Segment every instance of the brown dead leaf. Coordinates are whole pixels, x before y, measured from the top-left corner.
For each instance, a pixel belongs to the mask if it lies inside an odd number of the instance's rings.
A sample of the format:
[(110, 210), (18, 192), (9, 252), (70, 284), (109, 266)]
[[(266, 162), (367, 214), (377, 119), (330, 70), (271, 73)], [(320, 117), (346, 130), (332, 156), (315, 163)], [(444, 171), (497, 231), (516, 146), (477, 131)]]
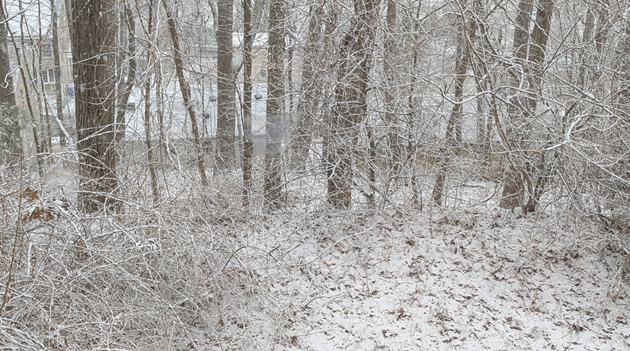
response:
[(9, 303), (11, 295), (11, 290), (9, 289), (8, 288), (3, 298), (3, 305), (5, 305)]
[(75, 247), (76, 255), (78, 259), (82, 260), (88, 257), (89, 253), (88, 252), (86, 242), (82, 239), (84, 238), (80, 238), (75, 242)]
[(53, 219), (54, 219), (54, 214), (40, 206), (37, 206), (31, 210), (23, 213), (21, 217), (21, 221), (25, 223), (28, 222), (38, 219), (44, 221), (49, 221)]
[(32, 202), (38, 199), (39, 198), (38, 191), (36, 190), (34, 190), (29, 187), (28, 187), (22, 192), (21, 197), (22, 198), (30, 202)]

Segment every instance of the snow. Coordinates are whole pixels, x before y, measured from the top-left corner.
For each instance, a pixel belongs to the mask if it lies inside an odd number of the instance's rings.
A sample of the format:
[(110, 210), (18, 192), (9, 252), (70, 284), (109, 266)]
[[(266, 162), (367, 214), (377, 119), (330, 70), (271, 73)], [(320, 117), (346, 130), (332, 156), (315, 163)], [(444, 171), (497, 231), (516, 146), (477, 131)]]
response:
[[(496, 189), (492, 183), (451, 185), (449, 207), (416, 209), (402, 202), (379, 211), (358, 207), (351, 211), (334, 211), (323, 204), (320, 178), (299, 177), (291, 183), (301, 198), (288, 200), (311, 205), (290, 207), (273, 213), (244, 212), (240, 204), (240, 188), (234, 184), (238, 172), (213, 177), (204, 192), (193, 183), (195, 167), (163, 171), (170, 188), (161, 204), (150, 209), (129, 197), (124, 214), (104, 216), (82, 216), (61, 196), (75, 185), (70, 173), (59, 168), (47, 175), (46, 186), (33, 201), (27, 195), (21, 216), (25, 232), (29, 233), (24, 268), (16, 268), (13, 295), (0, 321), (0, 345), (26, 350), (45, 350), (44, 344), (70, 350), (106, 349), (135, 350), (160, 349), (247, 350), (630, 350), (628, 275), (623, 267), (627, 255), (618, 244), (624, 238), (612, 233), (602, 233), (596, 224), (557, 204), (527, 216), (498, 209), (494, 200), (485, 201)], [(141, 181), (140, 173), (131, 166), (128, 174), (120, 173), (122, 184), (132, 183), (125, 176)], [(67, 188), (55, 196), (55, 186)], [(0, 291), (4, 291), (5, 280), (0, 280)]]
[(283, 332), (290, 343), (277, 349), (314, 350), (371, 350), (454, 349), (463, 350), (552, 349), (617, 350), (630, 348), (630, 327), (627, 322), (628, 302), (615, 294), (615, 260), (610, 260), (608, 252), (579, 246), (580, 240), (590, 240), (586, 235), (569, 231), (556, 232), (550, 230), (554, 217), (535, 219), (484, 213), (458, 211), (453, 213), (409, 213), (408, 217), (390, 213), (379, 215), (368, 213), (335, 215), (309, 223), (310, 230), (286, 230), (301, 226), (296, 222), (277, 222), (254, 236), (264, 240), (276, 257), (282, 257), (280, 269), (259, 273), (269, 281), (271, 296), (290, 318)]

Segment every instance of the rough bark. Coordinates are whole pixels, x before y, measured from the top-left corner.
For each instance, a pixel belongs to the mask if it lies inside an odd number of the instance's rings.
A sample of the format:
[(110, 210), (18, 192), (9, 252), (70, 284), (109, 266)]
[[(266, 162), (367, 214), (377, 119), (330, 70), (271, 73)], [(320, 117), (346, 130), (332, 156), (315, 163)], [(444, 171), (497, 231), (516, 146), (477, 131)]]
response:
[(252, 53), (253, 40), (255, 33), (252, 32), (252, 23), (251, 0), (243, 0), (243, 17), (244, 29), (243, 52), (243, 102), (242, 106), (243, 126), (244, 131), (243, 140), (243, 161), (242, 165), (243, 171), (243, 206), (249, 206), (251, 194), (253, 190), (252, 177), (253, 144), (252, 139)]
[(232, 66), (233, 54), (232, 36), (233, 34), (233, 1), (220, 0), (217, 2), (218, 20), (217, 41), (218, 56), (217, 61), (217, 74), (218, 78), (217, 87), (217, 125), (216, 148), (216, 162), (219, 169), (233, 168), (235, 159), (235, 109), (236, 105), (235, 93), (234, 74)]
[(354, 0), (355, 17), (349, 30), (344, 36), (340, 52), (340, 59), (337, 72), (339, 81), (335, 91), (336, 104), (331, 117), (330, 126), (324, 147), (327, 160), (327, 181), (328, 203), (333, 207), (339, 209), (351, 209), (354, 172), (353, 164), (360, 124), (364, 120), (367, 108), (367, 100), (368, 76), (371, 66), (372, 45), (375, 29), (379, 0)]
[[(500, 203), (500, 207), (513, 209), (523, 204), (524, 190), (524, 181), (522, 178), (522, 166), (519, 161), (520, 155), (516, 155), (523, 146), (523, 137), (520, 125), (529, 117), (522, 114), (531, 114), (527, 107), (522, 105), (525, 101), (515, 96), (508, 105), (508, 111), (510, 127), (506, 129), (507, 138), (505, 147), (507, 151), (506, 157), (506, 161), (507, 168), (505, 172), (504, 186)], [(514, 87), (518, 87), (527, 67), (524, 62), (527, 58), (527, 49), (530, 42), (529, 33), (533, 4), (533, 0), (519, 0), (519, 10), (516, 20), (514, 32), (513, 47), (514, 62), (515, 66), (511, 69), (512, 83)]]
[[(513, 97), (508, 105), (508, 111), (511, 127), (507, 129), (508, 136), (507, 153), (507, 167), (502, 196), (500, 203), (501, 208), (513, 208), (523, 206), (523, 210), (529, 212), (534, 211), (536, 201), (533, 187), (537, 183), (534, 179), (535, 173), (540, 172), (532, 160), (538, 158), (538, 154), (527, 151), (531, 147), (529, 139), (532, 126), (532, 119), (535, 115), (537, 104), (536, 94), (541, 90), (542, 78), (544, 74), (543, 66), (554, 4), (552, 0), (540, 0), (536, 9), (535, 22), (530, 34), (528, 29), (531, 21), (533, 5), (533, 0), (520, 0), (519, 5), (519, 11), (514, 36), (515, 66), (511, 73), (513, 87), (521, 87), (526, 92), (520, 92)], [(523, 88), (520, 84), (523, 80), (526, 84)]]
[(74, 28), (81, 28), (72, 32), (72, 51), (74, 66), (74, 84), (76, 88), (76, 128), (78, 139), (77, 150), (80, 157), (79, 173), (80, 177), (80, 188), (79, 199), (81, 208), (87, 212), (95, 212), (114, 203), (118, 185), (115, 173), (116, 160), (114, 146), (114, 102), (113, 93), (115, 85), (112, 65), (115, 58), (115, 30), (114, 3), (108, 0), (73, 0), (72, 9)]
[(270, 4), (269, 27), (269, 46), (266, 115), (266, 123), (267, 141), (265, 159), (264, 195), (266, 208), (278, 208), (281, 204), (281, 191), (282, 187), (281, 174), (281, 145), (283, 130), (284, 93), (284, 77), (285, 25), (284, 0), (271, 0)]
[(11, 105), (15, 105), (15, 100), (13, 82), (9, 64), (9, 56), (7, 38), (8, 36), (6, 24), (6, 19), (4, 11), (4, 0), (0, 0), (0, 104), (7, 103)]
[(0, 127), (0, 142), (5, 152), (6, 157), (4, 161), (11, 162), (17, 159), (21, 148), (19, 136), (20, 131), (14, 91), (13, 81), (9, 63), (9, 55), (7, 41), (7, 29), (5, 25), (5, 17), (3, 0), (0, 0)]

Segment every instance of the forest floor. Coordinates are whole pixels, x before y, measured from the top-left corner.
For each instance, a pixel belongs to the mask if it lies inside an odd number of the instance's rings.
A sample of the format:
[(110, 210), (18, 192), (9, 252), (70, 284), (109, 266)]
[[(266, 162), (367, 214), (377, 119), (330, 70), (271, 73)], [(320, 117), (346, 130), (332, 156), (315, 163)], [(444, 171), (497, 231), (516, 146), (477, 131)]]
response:
[[(577, 212), (550, 205), (526, 216), (497, 208), (491, 199), (494, 188), (485, 184), (461, 187), (478, 192), (450, 197), (448, 207), (425, 206), (424, 210), (390, 205), (383, 210), (334, 211), (324, 205), (322, 198), (301, 209), (296, 205), (270, 214), (242, 212), (239, 188), (227, 183), (205, 194), (182, 186), (169, 194), (177, 199), (153, 209), (130, 205), (126, 213), (92, 217), (59, 207), (58, 214), (42, 217), (53, 203), (45, 205), (34, 191), (21, 195), (29, 209), (13, 214), (4, 232), (9, 233), (16, 217), (22, 220), (27, 242), (17, 258), (23, 262), (14, 271), (13, 295), (0, 318), (0, 350), (418, 350), (630, 350), (630, 260), (628, 253), (629, 233), (605, 232), (600, 225)], [(0, 268), (8, 266), (11, 242), (8, 233), (1, 242)], [(232, 189), (234, 199), (225, 197)], [(305, 199), (293, 199), (300, 205)]]
[(230, 261), (245, 262), (256, 286), (252, 295), (263, 295), (257, 305), (244, 308), (247, 312), (222, 321), (224, 340), (217, 347), (224, 350), (227, 345), (237, 345), (244, 349), (306, 350), (630, 350), (630, 305), (628, 272), (622, 269), (627, 260), (616, 237), (603, 237), (597, 228), (574, 218), (545, 214), (523, 216), (503, 210), (475, 210), (391, 212), (387, 213), (346, 213), (268, 217), (236, 235), (243, 246)]

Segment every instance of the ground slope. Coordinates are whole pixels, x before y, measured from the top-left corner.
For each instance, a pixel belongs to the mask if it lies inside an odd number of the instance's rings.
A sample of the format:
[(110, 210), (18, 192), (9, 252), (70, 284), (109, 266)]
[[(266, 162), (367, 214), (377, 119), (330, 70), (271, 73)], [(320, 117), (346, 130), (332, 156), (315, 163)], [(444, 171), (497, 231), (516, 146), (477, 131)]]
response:
[(451, 213), (377, 214), (372, 213), (278, 217), (254, 225), (240, 234), (244, 247), (236, 255), (254, 275), (256, 283), (265, 296), (259, 310), (233, 319), (233, 337), (225, 340), (248, 347), (281, 350), (543, 350), (630, 350), (629, 302), (621, 268), (624, 259), (594, 227), (587, 227), (574, 220), (542, 215), (527, 218), (495, 210), (478, 213), (471, 211), (456, 211)]

